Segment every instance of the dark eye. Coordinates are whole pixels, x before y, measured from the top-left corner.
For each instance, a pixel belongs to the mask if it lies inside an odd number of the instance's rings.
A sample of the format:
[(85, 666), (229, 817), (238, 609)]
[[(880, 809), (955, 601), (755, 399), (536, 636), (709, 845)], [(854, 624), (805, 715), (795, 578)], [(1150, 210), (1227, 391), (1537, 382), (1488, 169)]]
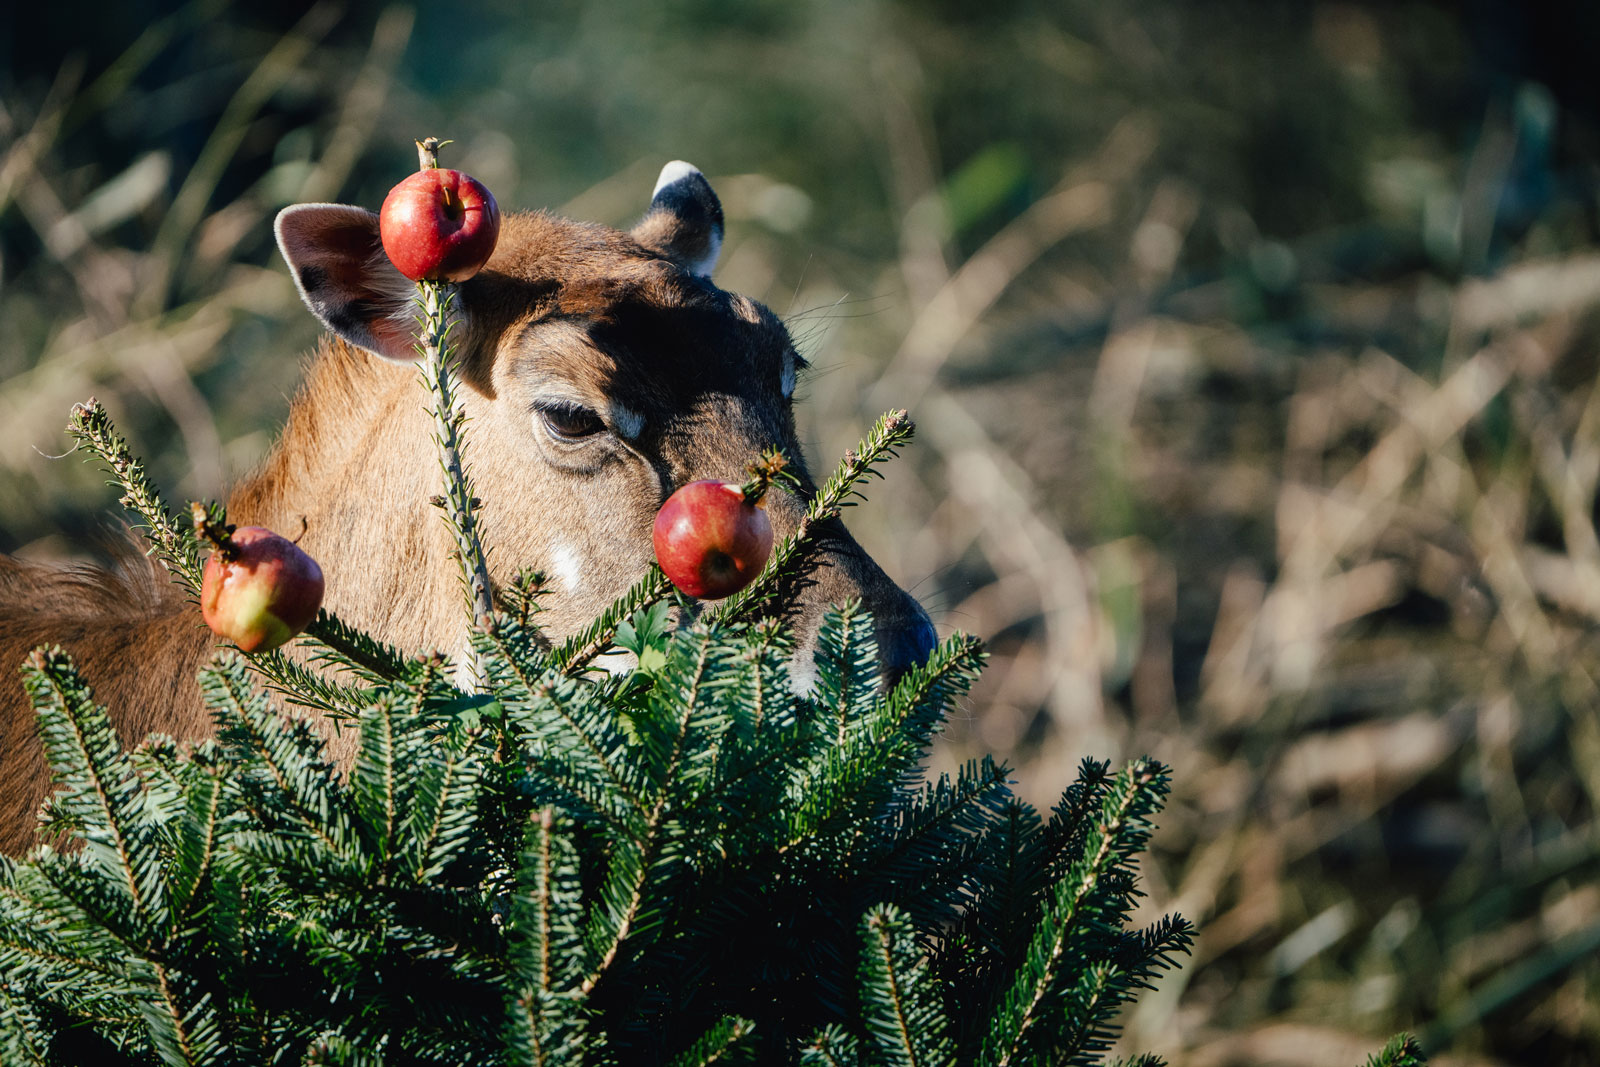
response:
[(556, 402), (539, 405), (536, 410), (539, 418), (550, 435), (558, 440), (571, 441), (588, 437), (603, 431), (606, 427), (595, 410), (574, 403)]
[(780, 388), (785, 400), (793, 397), (799, 376), (809, 368), (810, 364), (797, 353), (791, 352), (786, 356), (780, 378)]

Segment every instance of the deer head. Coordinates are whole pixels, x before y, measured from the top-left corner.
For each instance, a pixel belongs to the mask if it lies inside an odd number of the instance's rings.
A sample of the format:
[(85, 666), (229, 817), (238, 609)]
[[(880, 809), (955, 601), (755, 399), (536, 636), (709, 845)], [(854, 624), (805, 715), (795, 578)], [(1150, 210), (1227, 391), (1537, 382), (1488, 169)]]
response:
[[(454, 336), (468, 415), (467, 460), (481, 498), (492, 578), (502, 585), (523, 568), (541, 569), (550, 579), (541, 625), (555, 639), (576, 631), (637, 579), (652, 559), (651, 528), (656, 510), (677, 487), (696, 479), (744, 480), (747, 466), (765, 449), (779, 447), (795, 464), (806, 496), (814, 492), (796, 435), (792, 406), (796, 377), (804, 365), (780, 319), (764, 306), (711, 283), (723, 233), (722, 207), (703, 174), (677, 161), (664, 168), (645, 216), (629, 233), (532, 212), (505, 216), (498, 248), (484, 270), (460, 286)], [(406, 647), (457, 647), (463, 625), (439, 518), (426, 502), (440, 488), (414, 372), (412, 288), (381, 252), (376, 214), (344, 205), (300, 205), (281, 212), (278, 241), (306, 304), (340, 343), (327, 346), (275, 455), (229, 504), (237, 519), (289, 528), (306, 518), (306, 543), (329, 575), (328, 605), (351, 620)], [(875, 615), (883, 664), (891, 674), (926, 655), (934, 639), (926, 613), (885, 575), (836, 520), (825, 525), (792, 620), (805, 647), (829, 605), (857, 598)], [(774, 491), (768, 507), (778, 537), (796, 530), (805, 501)]]

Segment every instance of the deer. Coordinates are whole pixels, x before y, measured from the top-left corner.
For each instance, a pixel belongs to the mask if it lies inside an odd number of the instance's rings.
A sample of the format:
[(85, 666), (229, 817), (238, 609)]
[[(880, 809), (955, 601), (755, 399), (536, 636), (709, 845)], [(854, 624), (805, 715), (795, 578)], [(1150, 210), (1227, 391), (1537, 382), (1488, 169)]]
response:
[[(467, 446), (496, 594), (526, 570), (546, 575), (538, 623), (553, 642), (577, 632), (639, 578), (653, 561), (651, 530), (656, 511), (675, 489), (699, 478), (742, 482), (750, 462), (774, 447), (790, 459), (798, 489), (769, 494), (768, 513), (778, 538), (796, 532), (815, 486), (805, 466), (794, 419), (795, 380), (805, 365), (781, 319), (767, 307), (710, 281), (725, 234), (721, 202), (700, 170), (679, 160), (664, 167), (642, 219), (627, 231), (538, 211), (505, 213), (498, 245), (483, 270), (458, 286), (453, 339), (467, 418)], [(433, 501), (442, 484), (413, 342), (413, 285), (390, 264), (379, 242), (378, 215), (354, 205), (306, 204), (286, 207), (275, 220), (277, 244), (303, 301), (325, 328), (278, 438), (259, 468), (234, 486), (226, 501), (229, 521), (284, 531), (319, 562), (327, 578), (324, 605), (337, 616), (410, 654), (462, 650), (468, 635), (452, 541)], [(195, 742), (214, 733), (195, 677), (218, 647), (193, 605), (136, 543), (118, 564), (104, 567), (26, 562), (0, 553), (0, 854), (18, 855), (32, 841), (36, 813), (50, 790), (50, 775), (16, 666), (38, 645), (59, 644), (70, 653), (129, 747), (153, 732)], [(788, 611), (796, 641), (795, 686), (805, 687), (808, 651), (828, 607), (854, 599), (874, 616), (884, 678), (891, 679), (928, 655), (936, 636), (924, 611), (832, 517), (812, 530), (809, 578)], [(331, 759), (348, 761), (354, 733), (326, 731)]]

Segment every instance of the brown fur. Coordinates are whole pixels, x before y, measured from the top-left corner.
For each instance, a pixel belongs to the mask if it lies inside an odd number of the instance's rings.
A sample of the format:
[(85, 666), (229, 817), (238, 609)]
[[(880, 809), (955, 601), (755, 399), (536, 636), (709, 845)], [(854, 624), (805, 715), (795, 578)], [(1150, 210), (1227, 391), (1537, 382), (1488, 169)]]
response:
[[(8, 668), (0, 678), (0, 853), (15, 854), (30, 841), (33, 816), (44, 796), (48, 774), (31, 707), (27, 703), (17, 668), (31, 649), (46, 644), (60, 644), (68, 650), (86, 677), (102, 681), (102, 698), (111, 697), (110, 710), (118, 735), (131, 742), (155, 731), (192, 739), (210, 734), (210, 718), (199, 702), (195, 674), (211, 653), (212, 643), (194, 607), (175, 594), (163, 569), (131, 550), (110, 570), (25, 563), (0, 554), (0, 661)], [(130, 665), (160, 665), (155, 669), (130, 671)]]
[[(784, 327), (768, 310), (679, 269), (658, 215), (632, 235), (537, 214), (507, 215), (498, 249), (487, 268), (459, 289), (465, 328), (458, 331), (468, 425), (465, 453), (484, 509), (491, 575), (498, 585), (528, 566), (551, 575), (543, 626), (556, 640), (580, 627), (638, 578), (653, 557), (649, 533), (656, 510), (674, 488), (696, 478), (742, 479), (746, 465), (764, 448), (776, 446), (799, 459), (791, 408), (780, 382), (795, 357)], [(408, 650), (459, 650), (465, 635), (459, 580), (433, 496), (441, 485), (418, 371), (330, 337), (322, 344), (275, 447), (259, 471), (238, 486), (229, 499), (229, 520), (296, 533), (327, 576), (326, 606), (344, 619)], [(42, 754), (14, 665), (42, 642), (66, 646), (109, 707), (120, 737), (133, 743), (152, 730), (197, 739), (211, 730), (193, 677), (212, 650), (210, 636), (158, 567), (134, 554), (113, 572), (0, 560), (0, 852), (15, 853), (31, 839), (31, 820), (47, 789)], [(856, 596), (879, 615), (882, 640), (927, 626), (920, 611), (834, 523), (795, 622), (808, 642), (826, 605)], [(610, 433), (563, 445), (543, 430), (536, 405), (556, 395), (605, 414)], [(769, 510), (779, 537), (796, 529), (804, 504), (775, 492)], [(373, 303), (393, 279), (376, 279), (361, 300)], [(327, 274), (302, 269), (300, 279), (309, 291)]]

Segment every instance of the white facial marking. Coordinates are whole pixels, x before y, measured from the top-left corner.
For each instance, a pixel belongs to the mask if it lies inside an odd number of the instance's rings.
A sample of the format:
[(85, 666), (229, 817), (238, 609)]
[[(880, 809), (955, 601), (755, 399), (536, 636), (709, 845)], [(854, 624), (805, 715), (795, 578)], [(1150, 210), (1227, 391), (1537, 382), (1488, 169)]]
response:
[(791, 692), (798, 696), (808, 696), (814, 689), (819, 679), (812, 651), (800, 649), (789, 663), (789, 683)]
[(637, 438), (643, 428), (644, 420), (642, 414), (616, 401), (611, 401), (609, 413), (611, 426), (625, 439), (632, 440)]
[(637, 656), (633, 652), (625, 650), (618, 650), (603, 654), (594, 658), (591, 663), (591, 667), (600, 669), (611, 675), (617, 675), (629, 672), (636, 668), (638, 664)]
[(572, 592), (579, 588), (582, 570), (580, 557), (570, 545), (559, 543), (552, 548), (550, 560), (550, 569), (554, 577), (561, 581), (567, 591)]

